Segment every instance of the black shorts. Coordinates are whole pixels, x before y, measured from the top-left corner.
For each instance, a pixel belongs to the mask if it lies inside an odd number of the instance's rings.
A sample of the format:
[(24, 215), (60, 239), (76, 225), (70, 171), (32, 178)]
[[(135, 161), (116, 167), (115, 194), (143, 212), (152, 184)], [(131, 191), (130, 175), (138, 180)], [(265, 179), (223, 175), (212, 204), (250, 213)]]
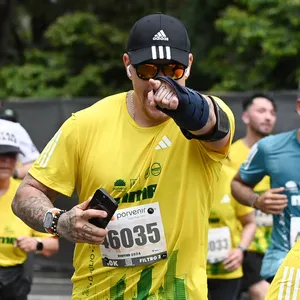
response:
[(211, 300), (237, 300), (238, 298), (241, 280), (241, 278), (236, 278), (238, 279), (208, 279), (208, 299)]
[(30, 291), (30, 287), (31, 283), (29, 278), (26, 275), (26, 271), (25, 273), (23, 265), (19, 265), (11, 267), (0, 268), (0, 300), (27, 300), (27, 297)]
[(261, 268), (264, 255), (264, 254), (259, 253), (257, 252), (247, 251), (244, 256), (243, 265), (242, 263), (243, 271), (244, 275), (243, 276), (241, 286), (241, 291), (243, 292), (248, 290), (250, 286), (263, 280), (264, 280), (260, 275)]

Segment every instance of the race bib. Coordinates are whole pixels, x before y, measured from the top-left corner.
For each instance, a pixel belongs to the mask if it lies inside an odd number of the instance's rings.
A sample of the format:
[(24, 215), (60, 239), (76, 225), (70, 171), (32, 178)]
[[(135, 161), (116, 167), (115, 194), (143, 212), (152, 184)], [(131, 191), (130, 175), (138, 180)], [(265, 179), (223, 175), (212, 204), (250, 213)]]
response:
[(208, 255), (207, 262), (210, 264), (217, 263), (222, 261), (227, 258), (228, 255), (231, 248), (231, 238), (230, 231), (228, 227), (221, 227), (223, 228), (219, 228), (209, 229), (208, 238)]
[(142, 205), (136, 207), (117, 210), (114, 216), (114, 220), (110, 221), (107, 227), (108, 233), (103, 244), (100, 247), (102, 258), (102, 262), (104, 266), (117, 267), (129, 267), (153, 263), (167, 258), (167, 250), (165, 236), (159, 207), (159, 203), (154, 203), (150, 204)]
[(291, 248), (293, 247), (297, 240), (300, 235), (300, 217), (292, 217), (290, 223), (290, 244)]
[(259, 210), (255, 210), (256, 224), (258, 227), (267, 226), (272, 226), (273, 224), (273, 218), (271, 214), (267, 214)]

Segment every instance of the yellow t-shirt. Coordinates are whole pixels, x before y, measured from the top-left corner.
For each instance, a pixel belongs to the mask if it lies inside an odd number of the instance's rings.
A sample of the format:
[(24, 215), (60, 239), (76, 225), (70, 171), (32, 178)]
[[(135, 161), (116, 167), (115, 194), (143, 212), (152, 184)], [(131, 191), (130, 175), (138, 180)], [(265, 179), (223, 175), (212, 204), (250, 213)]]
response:
[(298, 239), (293, 247), (288, 253), (279, 268), (269, 288), (265, 300), (279, 300), (283, 299), (300, 300), (300, 285), (299, 287), (300, 281), (300, 239)]
[[(258, 222), (257, 223), (257, 227), (254, 239), (248, 249), (250, 251), (258, 252), (264, 254), (271, 242), (271, 238), (272, 226), (262, 226), (259, 222), (262, 216), (267, 219), (271, 219), (271, 216), (265, 214), (258, 210), (255, 210), (256, 217)], [(238, 171), (243, 162), (245, 162), (249, 154), (250, 150), (244, 143), (242, 139), (238, 139), (231, 147), (228, 159), (224, 160), (225, 164)], [(255, 192), (261, 194), (270, 189), (270, 180), (269, 176), (265, 176), (260, 183), (255, 186)]]
[[(230, 235), (231, 248), (235, 248), (239, 245), (241, 236), (241, 229), (238, 217), (246, 215), (252, 212), (253, 208), (239, 204), (232, 196), (230, 187), (231, 181), (236, 172), (228, 166), (224, 165), (221, 172), (217, 190), (216, 189), (215, 198), (209, 218), (209, 229), (224, 228), (229, 229)], [(228, 279), (239, 278), (243, 276), (242, 267), (240, 267), (232, 272), (225, 270), (222, 262), (216, 262), (218, 263), (207, 264), (207, 277), (210, 279)], [(216, 251), (216, 242), (223, 247), (228, 247), (229, 241), (224, 240), (224, 236), (220, 236), (215, 240), (211, 241), (212, 245), (209, 245), (209, 249), (214, 252)]]
[(9, 189), (4, 195), (0, 196), (0, 208), (1, 206), (0, 215), (1, 224), (0, 231), (0, 267), (6, 267), (13, 266), (24, 263), (27, 257), (27, 253), (17, 247), (14, 247), (14, 243), (17, 237), (22, 236), (48, 237), (51, 235), (45, 233), (41, 233), (34, 230), (29, 227), (20, 219), (14, 214), (11, 208), (11, 204), (20, 182), (12, 178), (11, 177)]
[[(131, 267), (104, 267), (99, 247), (82, 243), (76, 244), (74, 256), (73, 299), (158, 299), (207, 299), (206, 257), (207, 243), (208, 219), (213, 197), (213, 184), (217, 179), (222, 165), (220, 161), (227, 155), (230, 142), (222, 155), (206, 148), (198, 140), (187, 140), (172, 119), (153, 127), (140, 127), (131, 119), (126, 107), (126, 92), (105, 98), (88, 108), (76, 113), (64, 123), (46, 147), (29, 172), (35, 178), (47, 186), (67, 196), (71, 196), (76, 186), (80, 202), (87, 200), (100, 186), (109, 192), (119, 203), (118, 213), (124, 218), (130, 213), (124, 213), (123, 208), (135, 215), (144, 209), (145, 205), (159, 206), (160, 216), (165, 237), (168, 257), (157, 262)], [(145, 231), (150, 231), (149, 241), (155, 237), (155, 228), (150, 228), (152, 225), (143, 221), (137, 225), (142, 232), (136, 232), (126, 227), (123, 232), (122, 251), (127, 247), (126, 253), (121, 252), (120, 256), (137, 255), (146, 249), (137, 245), (145, 237)], [(217, 100), (229, 116), (231, 125), (231, 137), (234, 133), (234, 118), (228, 107), (222, 101)], [(111, 230), (107, 237), (121, 242), (117, 235)], [(130, 246), (126, 236), (134, 236), (136, 242)], [(124, 262), (131, 265), (132, 258)], [(134, 254), (131, 249), (136, 249)]]

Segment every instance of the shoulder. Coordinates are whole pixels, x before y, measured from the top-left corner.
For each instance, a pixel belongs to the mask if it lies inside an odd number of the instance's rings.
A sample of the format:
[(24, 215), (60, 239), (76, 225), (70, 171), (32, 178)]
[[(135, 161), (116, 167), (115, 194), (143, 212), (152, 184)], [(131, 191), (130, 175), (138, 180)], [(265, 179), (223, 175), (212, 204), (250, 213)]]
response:
[(76, 119), (80, 120), (82, 119), (86, 121), (90, 121), (94, 119), (99, 119), (99, 117), (106, 116), (109, 114), (113, 114), (121, 107), (122, 101), (126, 96), (126, 92), (122, 92), (124, 93), (115, 94), (102, 99), (90, 106), (73, 114), (74, 115)]
[(99, 132), (105, 128), (109, 128), (113, 121), (117, 121), (120, 116), (120, 112), (122, 109), (122, 103), (125, 103), (126, 92), (117, 94), (104, 98), (100, 100), (94, 104), (84, 109), (78, 111), (72, 114), (64, 123), (58, 132), (65, 132), (65, 136), (70, 136), (72, 140), (73, 133), (76, 133), (75, 137), (86, 138), (91, 135), (91, 133)]
[(238, 149), (246, 147), (245, 146), (242, 140), (243, 139), (240, 139), (236, 140), (236, 141), (232, 143), (231, 148), (233, 150)]
[(267, 152), (272, 152), (277, 149), (279, 149), (286, 146), (287, 142), (289, 142), (294, 135), (295, 135), (295, 131), (288, 131), (290, 132), (286, 132), (272, 135), (262, 138), (258, 143), (257, 141), (257, 146), (258, 150), (265, 151), (263, 152), (269, 153)]

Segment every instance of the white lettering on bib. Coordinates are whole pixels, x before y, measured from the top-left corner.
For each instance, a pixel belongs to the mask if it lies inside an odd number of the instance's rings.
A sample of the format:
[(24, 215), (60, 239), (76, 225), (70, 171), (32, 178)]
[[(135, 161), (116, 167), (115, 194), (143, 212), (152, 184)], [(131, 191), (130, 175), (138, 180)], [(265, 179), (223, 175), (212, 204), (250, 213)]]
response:
[(273, 218), (271, 214), (267, 214), (259, 210), (255, 210), (256, 224), (258, 227), (267, 226), (272, 226), (273, 224)]
[(117, 210), (114, 215), (114, 220), (110, 221), (107, 227), (108, 233), (103, 244), (100, 247), (102, 258), (102, 262), (104, 266), (119, 267), (135, 266), (153, 263), (167, 258), (167, 251), (166, 242), (160, 211), (158, 202), (124, 209)]
[(209, 229), (208, 238), (208, 255), (207, 262), (210, 264), (220, 262), (227, 258), (228, 255), (231, 248), (231, 236), (230, 232), (229, 227), (223, 227), (219, 228)]
[(292, 217), (290, 223), (290, 244), (291, 248), (293, 247), (297, 240), (300, 235), (300, 217)]

